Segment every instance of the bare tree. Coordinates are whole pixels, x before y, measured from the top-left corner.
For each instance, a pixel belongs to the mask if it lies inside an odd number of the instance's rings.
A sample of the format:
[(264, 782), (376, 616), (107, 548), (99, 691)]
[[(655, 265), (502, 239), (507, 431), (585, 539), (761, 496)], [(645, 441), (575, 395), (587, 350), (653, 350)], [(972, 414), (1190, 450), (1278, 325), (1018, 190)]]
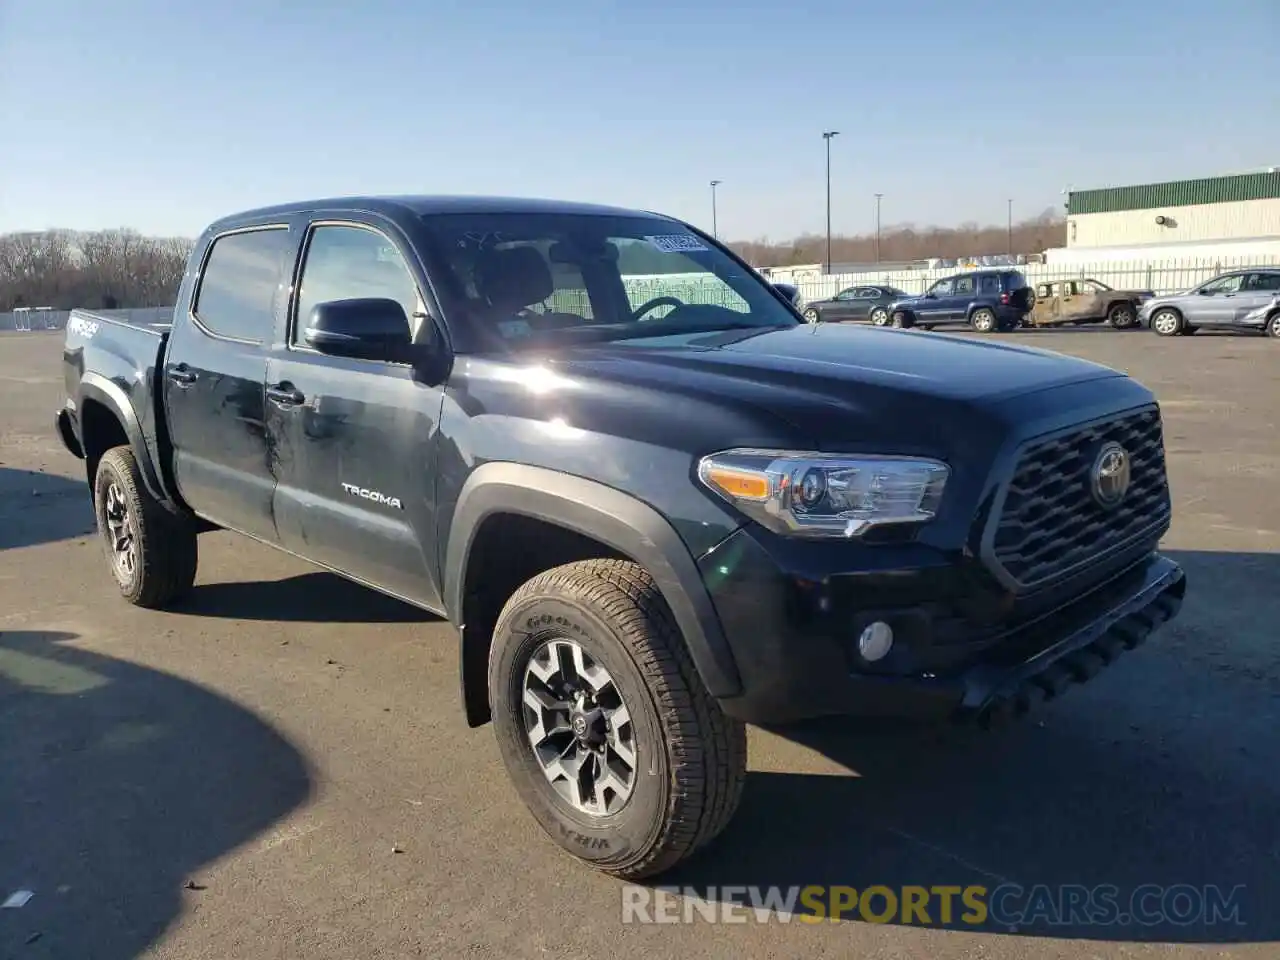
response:
[[(881, 231), (880, 259), (887, 262), (977, 256), (1009, 253), (1021, 254), (1042, 253), (1046, 248), (1063, 245), (1066, 224), (1051, 207), (1037, 217), (1014, 224), (1012, 232), (1013, 250), (1009, 250), (1008, 225), (984, 226), (971, 222), (952, 228), (906, 224), (895, 225)], [(741, 255), (755, 266), (780, 266), (822, 263), (825, 257), (825, 235), (805, 234), (788, 241), (772, 242), (767, 238), (730, 244)], [(832, 237), (832, 260), (836, 263), (875, 263), (876, 239), (874, 235), (841, 236)]]
[(19, 306), (48, 306), (65, 309), (79, 306), (93, 308), (162, 306), (174, 302), (191, 246), (187, 239), (148, 238), (133, 230), (119, 229), (80, 234), (60, 230), (0, 236), (0, 311)]

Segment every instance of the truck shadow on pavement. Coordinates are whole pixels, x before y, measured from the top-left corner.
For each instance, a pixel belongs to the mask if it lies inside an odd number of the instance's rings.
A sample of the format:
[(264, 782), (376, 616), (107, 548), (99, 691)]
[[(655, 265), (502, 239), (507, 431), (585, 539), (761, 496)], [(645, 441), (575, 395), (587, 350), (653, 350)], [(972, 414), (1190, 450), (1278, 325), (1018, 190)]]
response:
[[(943, 923), (937, 894), (928, 898), (928, 925), (958, 930), (1086, 940), (1194, 943), (1252, 943), (1280, 941), (1280, 877), (1275, 858), (1280, 846), (1280, 741), (1280, 658), (1272, 644), (1280, 603), (1263, 585), (1280, 583), (1280, 554), (1167, 552), (1187, 569), (1190, 591), (1180, 618), (1090, 683), (1002, 731), (988, 733), (963, 727), (890, 727), (832, 719), (752, 734), (755, 763), (774, 754), (763, 741), (775, 735), (811, 750), (815, 772), (752, 771), (737, 816), (715, 846), (655, 882), (662, 886), (803, 886), (887, 887), (899, 901), (887, 916), (883, 892), (871, 901), (870, 914), (892, 924), (924, 925), (918, 912), (908, 921), (902, 915), (903, 887), (985, 887), (986, 916), (968, 915), (957, 891), (950, 923)], [(751, 893), (721, 891), (700, 897), (752, 905)], [(800, 901), (793, 912), (813, 918), (821, 911)], [(844, 919), (865, 922), (857, 906)], [(831, 903), (827, 890), (814, 901)]]
[(0, 640), (0, 901), (24, 889), (34, 894), (22, 908), (0, 910), (0, 957), (90, 957), (113, 960), (136, 957), (156, 943), (183, 910), (196, 909), (200, 898), (219, 896), (217, 877), (202, 876), (200, 868), (258, 836), (307, 801), (312, 779), (305, 759), (279, 733), (244, 708), (190, 682), (68, 645), (75, 634), (44, 632), (4, 632)]
[(75, 538), (94, 533), (96, 528), (91, 501), (86, 483), (55, 474), (0, 466), (0, 550), (14, 549)]
[(170, 612), (207, 617), (287, 622), (344, 623), (397, 623), (434, 622), (440, 619), (428, 612), (332, 573), (316, 571), (277, 580), (228, 582), (196, 584), (188, 598)]

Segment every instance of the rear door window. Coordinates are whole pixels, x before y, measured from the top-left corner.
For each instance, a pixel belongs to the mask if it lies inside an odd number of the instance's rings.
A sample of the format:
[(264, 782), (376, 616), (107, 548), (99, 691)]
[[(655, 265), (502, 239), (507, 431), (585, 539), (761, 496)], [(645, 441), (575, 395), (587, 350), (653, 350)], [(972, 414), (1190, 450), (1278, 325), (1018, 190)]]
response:
[(1280, 292), (1280, 272), (1260, 272), (1248, 275), (1243, 290), (1253, 292)]
[(267, 227), (226, 234), (215, 239), (207, 256), (192, 311), (200, 327), (213, 336), (249, 343), (261, 343), (271, 336), (275, 324), (276, 308), (285, 292), (286, 263), (293, 251), (292, 235), (286, 227)]
[(1000, 281), (998, 276), (994, 275), (984, 275), (979, 278), (979, 293), (983, 295), (995, 295), (1000, 293)]

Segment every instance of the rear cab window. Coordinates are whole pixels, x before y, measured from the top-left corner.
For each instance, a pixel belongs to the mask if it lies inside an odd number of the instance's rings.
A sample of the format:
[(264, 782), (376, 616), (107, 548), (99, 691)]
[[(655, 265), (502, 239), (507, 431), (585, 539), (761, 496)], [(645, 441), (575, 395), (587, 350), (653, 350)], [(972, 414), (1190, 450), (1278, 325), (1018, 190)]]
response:
[(272, 336), (278, 307), (286, 293), (285, 278), (288, 274), (293, 247), (292, 235), (285, 225), (247, 229), (222, 235), (214, 239), (206, 256), (191, 312), (199, 328), (207, 335), (244, 343), (260, 344)]

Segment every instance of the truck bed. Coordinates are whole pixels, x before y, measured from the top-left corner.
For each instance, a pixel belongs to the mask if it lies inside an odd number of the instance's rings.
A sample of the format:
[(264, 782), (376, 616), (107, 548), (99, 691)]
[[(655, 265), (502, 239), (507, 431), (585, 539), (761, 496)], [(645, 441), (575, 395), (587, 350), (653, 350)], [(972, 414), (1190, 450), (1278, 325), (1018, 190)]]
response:
[(84, 417), (93, 415), (94, 405), (112, 413), (124, 427), (140, 458), (160, 460), (163, 419), (160, 408), (160, 377), (171, 323), (152, 320), (132, 320), (119, 315), (76, 309), (69, 315), (64, 340), (64, 372), (66, 407), (59, 414), (59, 428), (80, 443)]

